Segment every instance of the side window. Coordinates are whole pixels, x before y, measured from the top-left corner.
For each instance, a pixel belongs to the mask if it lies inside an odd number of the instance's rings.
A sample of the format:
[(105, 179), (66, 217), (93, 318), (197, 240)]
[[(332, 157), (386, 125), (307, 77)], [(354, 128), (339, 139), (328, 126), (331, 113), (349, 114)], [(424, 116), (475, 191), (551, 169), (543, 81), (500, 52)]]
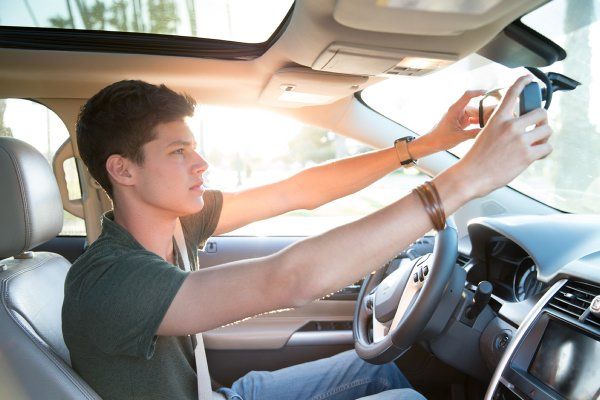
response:
[[(303, 169), (329, 161), (374, 150), (368, 146), (325, 129), (304, 125), (294, 120), (261, 110), (239, 109), (209, 106), (198, 106), (194, 118), (190, 121), (200, 149), (211, 165), (207, 174), (209, 187), (227, 191), (235, 191), (243, 188), (261, 185), (284, 179)], [(415, 168), (403, 169), (395, 171), (357, 193), (337, 200), (313, 210), (298, 210), (267, 220), (254, 223), (227, 234), (241, 236), (297, 236), (314, 235), (360, 218), (391, 203), (425, 181), (426, 177)]]
[[(11, 136), (29, 143), (42, 153), (51, 165), (54, 156), (59, 147), (69, 138), (67, 128), (57, 115), (46, 107), (36, 102), (20, 99), (0, 99), (0, 136)], [(69, 158), (63, 165), (70, 200), (82, 198), (77, 169), (74, 158)], [(64, 217), (63, 228), (60, 235), (71, 236), (86, 236), (84, 220), (64, 210)]]

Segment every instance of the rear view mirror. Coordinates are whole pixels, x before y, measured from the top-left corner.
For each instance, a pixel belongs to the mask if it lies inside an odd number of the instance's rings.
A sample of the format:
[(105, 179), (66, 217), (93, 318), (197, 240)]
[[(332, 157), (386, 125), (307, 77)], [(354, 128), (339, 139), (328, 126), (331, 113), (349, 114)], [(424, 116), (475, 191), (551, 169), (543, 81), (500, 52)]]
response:
[[(544, 83), (545, 87), (541, 87), (538, 82), (532, 82), (525, 86), (519, 97), (518, 106), (518, 110), (514, 111), (515, 116), (523, 115), (537, 108), (541, 108), (543, 103), (543, 108), (548, 109), (551, 103), (552, 95), (555, 91), (569, 91), (575, 89), (580, 83), (562, 74), (551, 72), (547, 74), (537, 68), (527, 67), (530, 72)], [(479, 102), (479, 123), (481, 128), (485, 126), (486, 111), (496, 106), (502, 97), (504, 89), (495, 89), (486, 93)]]

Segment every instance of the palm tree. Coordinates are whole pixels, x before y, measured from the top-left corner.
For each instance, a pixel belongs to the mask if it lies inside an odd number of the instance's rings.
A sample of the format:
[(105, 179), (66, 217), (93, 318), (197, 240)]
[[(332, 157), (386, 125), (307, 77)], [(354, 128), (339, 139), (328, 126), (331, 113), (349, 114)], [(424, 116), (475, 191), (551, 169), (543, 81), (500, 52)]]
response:
[[(68, 15), (56, 15), (49, 19), (52, 26), (58, 28), (75, 28), (75, 17), (72, 10), (77, 10), (78, 18), (83, 23), (83, 29), (92, 30), (110, 30), (170, 34), (176, 33), (179, 21), (174, 0), (135, 0), (130, 1), (122, 0), (116, 0), (107, 7), (107, 2), (96, 0), (90, 5), (84, 0), (74, 0), (75, 7), (71, 7), (71, 0), (66, 0)], [(193, 34), (195, 34), (195, 8), (193, 0), (187, 0), (187, 9)]]

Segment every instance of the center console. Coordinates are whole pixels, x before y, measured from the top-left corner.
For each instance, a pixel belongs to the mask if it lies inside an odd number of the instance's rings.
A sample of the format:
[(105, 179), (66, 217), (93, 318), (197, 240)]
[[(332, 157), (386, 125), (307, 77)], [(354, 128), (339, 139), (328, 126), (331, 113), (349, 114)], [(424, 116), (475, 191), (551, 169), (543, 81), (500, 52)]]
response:
[(527, 316), (504, 355), (495, 372), (485, 398), (487, 400), (523, 400), (536, 399), (600, 400), (600, 330), (599, 319), (593, 316), (585, 306), (598, 295), (593, 285), (579, 286), (571, 284), (565, 280), (561, 280), (549, 289)]

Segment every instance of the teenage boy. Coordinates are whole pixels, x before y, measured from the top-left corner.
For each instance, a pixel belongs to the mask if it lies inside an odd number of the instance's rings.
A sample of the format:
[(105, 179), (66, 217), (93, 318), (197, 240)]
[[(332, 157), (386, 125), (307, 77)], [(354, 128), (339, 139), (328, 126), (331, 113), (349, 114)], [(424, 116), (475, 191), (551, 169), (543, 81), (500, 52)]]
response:
[[(511, 114), (519, 94), (530, 78), (517, 79), (482, 131), (465, 129), (478, 118), (466, 104), (482, 91), (467, 92), (449, 110), (432, 132), (411, 142), (307, 169), (281, 182), (233, 193), (205, 190), (202, 177), (209, 165), (195, 150), (195, 140), (184, 119), (193, 113), (195, 102), (164, 87), (137, 81), (123, 81), (110, 85), (91, 98), (82, 109), (77, 126), (77, 138), (80, 155), (93, 176), (113, 200), (114, 209), (103, 217), (103, 233), (71, 267), (66, 283), (63, 310), (63, 331), (74, 369), (104, 398), (193, 399), (198, 397), (193, 347), (190, 335), (268, 311), (301, 306), (360, 279), (439, 223), (430, 212), (437, 206), (450, 215), (466, 202), (508, 183), (534, 161), (551, 153), (547, 140), (551, 133), (544, 109), (516, 118)], [(299, 242), (271, 256), (240, 261), (205, 269), (197, 268), (197, 246), (212, 235), (228, 232), (246, 224), (297, 209), (310, 209), (359, 190), (399, 167), (402, 161), (448, 149), (477, 134), (476, 142), (464, 158), (431, 181), (440, 200), (425, 209), (417, 191), (362, 219)], [(394, 364), (376, 366), (363, 363), (352, 350), (334, 357), (273, 372), (251, 373), (237, 381), (232, 388), (222, 390), (228, 397), (248, 400), (289, 398), (350, 399), (409, 385)], [(179, 254), (173, 236), (180, 219), (188, 254)], [(189, 257), (193, 272), (183, 271), (183, 257)]]

